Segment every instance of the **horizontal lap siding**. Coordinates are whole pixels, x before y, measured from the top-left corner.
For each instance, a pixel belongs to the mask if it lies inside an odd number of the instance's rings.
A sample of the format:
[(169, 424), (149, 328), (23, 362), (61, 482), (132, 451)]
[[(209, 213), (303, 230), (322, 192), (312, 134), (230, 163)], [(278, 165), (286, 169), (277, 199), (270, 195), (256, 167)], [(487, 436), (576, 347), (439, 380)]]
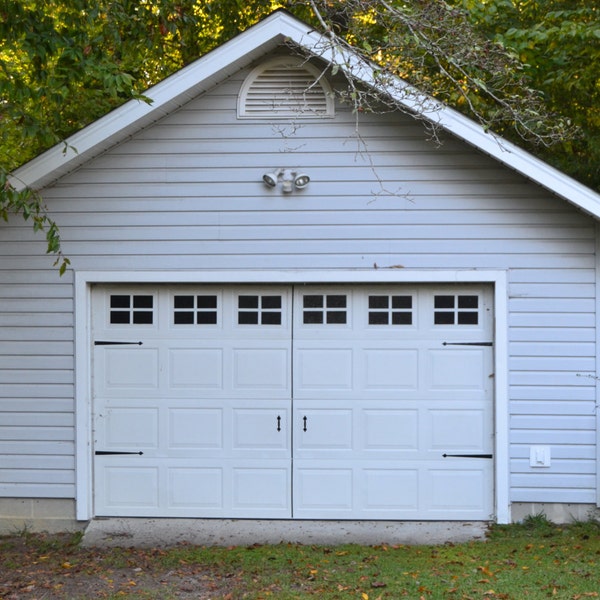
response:
[[(573, 269), (565, 273), (557, 270), (544, 269), (533, 273), (528, 269), (512, 271), (509, 293), (510, 327), (509, 333), (510, 367), (510, 401), (512, 500), (533, 502), (556, 501), (592, 503), (596, 501), (596, 428), (595, 333), (594, 314), (596, 293), (592, 272)], [(551, 446), (551, 468), (531, 469), (529, 453), (531, 444)]]
[[(24, 265), (20, 270), (0, 270), (0, 456), (0, 495), (8, 497), (74, 497), (74, 449), (73, 350), (73, 288), (70, 273), (59, 278), (55, 269), (35, 270)], [(18, 220), (2, 231), (0, 249), (3, 257), (10, 256), (7, 240), (16, 239), (10, 246), (23, 248), (28, 244), (22, 240), (35, 240), (28, 227), (23, 227)], [(53, 261), (44, 255), (44, 247), (40, 253), (47, 267)]]
[[(420, 124), (404, 116), (361, 115), (357, 137), (355, 115), (341, 109), (335, 118), (289, 124), (236, 119), (236, 99), (243, 73), (45, 190), (44, 196), (61, 227), (65, 252), (78, 270), (269, 269), (368, 269), (392, 267), (411, 269), (507, 269), (509, 274), (509, 329), (511, 497), (512, 501), (591, 502), (595, 500), (595, 232), (594, 221), (459, 141), (446, 138), (441, 146), (428, 142)], [(12, 458), (0, 468), (0, 495), (19, 489), (42, 495), (71, 494), (73, 467), (73, 344), (71, 282), (47, 269), (44, 240), (29, 234), (26, 226), (16, 223), (2, 230), (0, 269), (13, 279), (0, 291), (0, 382), (0, 407), (11, 416), (0, 428), (0, 449)], [(295, 167), (312, 177), (307, 189), (286, 195), (262, 185), (261, 174), (279, 167)], [(529, 448), (532, 443), (552, 446), (552, 466), (548, 469), (529, 468)]]

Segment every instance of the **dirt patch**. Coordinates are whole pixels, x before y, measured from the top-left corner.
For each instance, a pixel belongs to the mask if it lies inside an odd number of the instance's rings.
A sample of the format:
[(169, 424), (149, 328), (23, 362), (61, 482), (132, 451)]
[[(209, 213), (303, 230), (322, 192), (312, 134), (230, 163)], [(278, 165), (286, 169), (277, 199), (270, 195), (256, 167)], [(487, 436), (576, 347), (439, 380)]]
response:
[(0, 600), (76, 600), (80, 599), (125, 598), (203, 600), (231, 597), (229, 592), (235, 587), (236, 577), (235, 573), (217, 576), (212, 569), (203, 565), (185, 563), (173, 564), (160, 549), (142, 550), (135, 548), (92, 549), (79, 547), (79, 537), (70, 535), (19, 535), (0, 538)]

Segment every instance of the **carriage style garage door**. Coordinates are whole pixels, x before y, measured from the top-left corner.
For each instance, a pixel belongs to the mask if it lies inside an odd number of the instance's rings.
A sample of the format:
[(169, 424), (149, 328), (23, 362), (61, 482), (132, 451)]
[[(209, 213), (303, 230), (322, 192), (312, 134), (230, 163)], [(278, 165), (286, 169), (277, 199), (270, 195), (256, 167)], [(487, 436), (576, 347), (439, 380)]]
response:
[(175, 285), (96, 286), (93, 291), (93, 345), (94, 498), (96, 516), (147, 516), (334, 519), (489, 519), (493, 512), (493, 399), (492, 290), (486, 286), (402, 285), (310, 285), (291, 286)]

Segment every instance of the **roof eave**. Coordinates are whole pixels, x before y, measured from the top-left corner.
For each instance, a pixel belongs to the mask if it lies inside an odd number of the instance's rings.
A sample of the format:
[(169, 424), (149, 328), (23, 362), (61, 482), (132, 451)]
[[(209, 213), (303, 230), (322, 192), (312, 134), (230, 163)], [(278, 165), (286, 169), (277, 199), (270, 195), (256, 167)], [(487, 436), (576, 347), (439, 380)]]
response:
[(491, 133), (469, 118), (427, 96), (399, 78), (388, 75), (382, 76), (380, 68), (363, 60), (349, 49), (332, 44), (329, 37), (318, 32), (286, 11), (279, 10), (234, 38), (149, 89), (145, 94), (151, 100), (151, 104), (136, 100), (130, 101), (68, 138), (65, 144), (58, 144), (15, 171), (12, 178), (13, 185), (20, 189), (26, 187), (40, 189), (50, 184), (90, 159), (141, 130), (220, 82), (257, 58), (285, 42), (289, 42), (337, 67), (348, 76), (394, 99), (400, 106), (449, 132), (595, 217), (600, 219), (600, 195), (517, 146)]
[(144, 95), (149, 101), (131, 100), (87, 126), (17, 169), (11, 175), (11, 182), (16, 189), (32, 188), (38, 190), (49, 185), (85, 162), (98, 155), (173, 111), (200, 94), (210, 89), (259, 56), (282, 44), (285, 40), (300, 41), (307, 35), (314, 34), (308, 26), (283, 11), (277, 11), (245, 32), (239, 35), (147, 90)]

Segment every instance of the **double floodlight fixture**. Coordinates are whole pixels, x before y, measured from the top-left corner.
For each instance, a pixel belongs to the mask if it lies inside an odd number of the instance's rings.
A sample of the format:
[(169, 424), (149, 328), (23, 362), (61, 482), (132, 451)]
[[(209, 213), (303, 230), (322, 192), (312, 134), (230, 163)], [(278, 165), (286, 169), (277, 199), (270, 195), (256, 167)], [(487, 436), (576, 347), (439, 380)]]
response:
[(262, 178), (265, 184), (270, 187), (275, 187), (280, 181), (282, 190), (285, 193), (291, 193), (294, 188), (301, 189), (306, 187), (310, 181), (310, 178), (307, 174), (290, 169), (281, 168), (271, 172), (265, 173)]

